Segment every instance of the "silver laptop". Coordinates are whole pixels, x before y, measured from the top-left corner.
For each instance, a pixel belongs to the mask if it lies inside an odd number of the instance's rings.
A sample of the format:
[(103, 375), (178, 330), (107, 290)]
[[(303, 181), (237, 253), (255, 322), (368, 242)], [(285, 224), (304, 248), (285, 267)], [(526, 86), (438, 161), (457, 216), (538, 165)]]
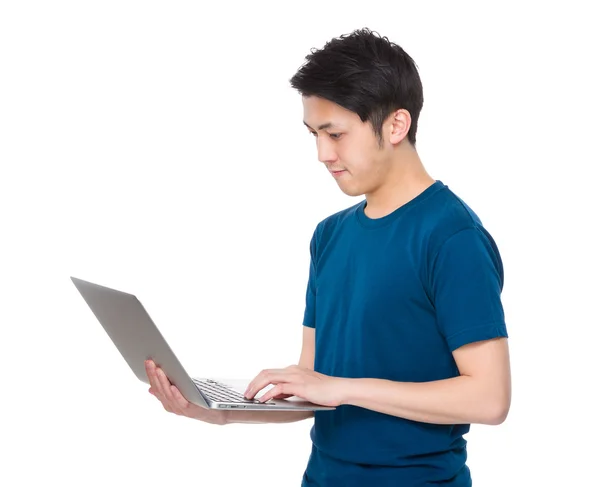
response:
[(149, 383), (145, 367), (145, 360), (151, 359), (165, 372), (171, 383), (177, 387), (188, 401), (202, 407), (214, 409), (279, 410), (331, 410), (336, 408), (322, 406), (294, 398), (279, 400), (274, 399), (261, 404), (257, 399), (247, 400), (241, 392), (222, 381), (205, 378), (192, 378), (187, 373), (136, 296), (76, 278), (71, 279), (94, 314), (139, 380)]

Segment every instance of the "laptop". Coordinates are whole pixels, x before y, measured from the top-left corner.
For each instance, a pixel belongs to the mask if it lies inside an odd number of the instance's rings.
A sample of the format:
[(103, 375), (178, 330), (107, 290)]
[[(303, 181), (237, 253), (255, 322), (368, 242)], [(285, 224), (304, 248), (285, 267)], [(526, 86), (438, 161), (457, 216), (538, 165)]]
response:
[(230, 410), (236, 409), (285, 411), (294, 410), (302, 411), (331, 410), (336, 408), (318, 405), (298, 398), (274, 399), (261, 403), (256, 399), (248, 400), (226, 380), (215, 380), (208, 378), (198, 378), (189, 376), (136, 296), (77, 278), (70, 278), (129, 366), (140, 381), (150, 384), (145, 369), (145, 360), (151, 359), (164, 371), (166, 375), (188, 401), (204, 408)]

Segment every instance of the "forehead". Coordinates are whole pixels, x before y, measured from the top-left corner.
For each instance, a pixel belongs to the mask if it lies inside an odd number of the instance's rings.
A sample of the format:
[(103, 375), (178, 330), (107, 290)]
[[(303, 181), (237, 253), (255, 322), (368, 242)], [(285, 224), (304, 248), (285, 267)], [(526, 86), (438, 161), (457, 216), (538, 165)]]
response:
[(347, 127), (361, 121), (357, 114), (348, 110), (333, 102), (316, 96), (302, 97), (304, 112), (303, 122), (312, 128), (317, 129), (327, 123), (327, 127), (321, 128), (338, 128)]

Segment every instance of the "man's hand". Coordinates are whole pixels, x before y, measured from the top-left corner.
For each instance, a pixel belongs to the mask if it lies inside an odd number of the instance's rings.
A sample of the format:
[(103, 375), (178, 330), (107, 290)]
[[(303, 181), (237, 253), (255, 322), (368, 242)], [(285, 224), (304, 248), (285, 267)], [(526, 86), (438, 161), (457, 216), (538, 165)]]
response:
[(151, 385), (149, 392), (159, 399), (166, 411), (183, 416), (213, 424), (223, 425), (226, 424), (226, 416), (224, 411), (218, 411), (201, 407), (187, 401), (176, 387), (170, 383), (162, 369), (158, 368), (152, 360), (147, 360), (145, 364), (146, 368), (146, 372)]
[(297, 365), (293, 365), (283, 369), (273, 369), (263, 370), (255, 379), (251, 381), (245, 393), (246, 398), (253, 399), (258, 392), (270, 384), (275, 385), (258, 400), (264, 402), (274, 398), (278, 399), (295, 396), (319, 405), (334, 407), (341, 405), (343, 400), (344, 379), (327, 376)]

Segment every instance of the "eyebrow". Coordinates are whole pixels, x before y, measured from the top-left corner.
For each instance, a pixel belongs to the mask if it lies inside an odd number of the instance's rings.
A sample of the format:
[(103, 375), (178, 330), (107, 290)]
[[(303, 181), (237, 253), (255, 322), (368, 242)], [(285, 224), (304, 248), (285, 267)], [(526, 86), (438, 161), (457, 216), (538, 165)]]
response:
[[(335, 128), (339, 127), (339, 126), (331, 122), (326, 122), (328, 123), (321, 124), (318, 128), (318, 130), (322, 130), (330, 128)], [(304, 125), (310, 129), (313, 130), (305, 121), (303, 121)]]

